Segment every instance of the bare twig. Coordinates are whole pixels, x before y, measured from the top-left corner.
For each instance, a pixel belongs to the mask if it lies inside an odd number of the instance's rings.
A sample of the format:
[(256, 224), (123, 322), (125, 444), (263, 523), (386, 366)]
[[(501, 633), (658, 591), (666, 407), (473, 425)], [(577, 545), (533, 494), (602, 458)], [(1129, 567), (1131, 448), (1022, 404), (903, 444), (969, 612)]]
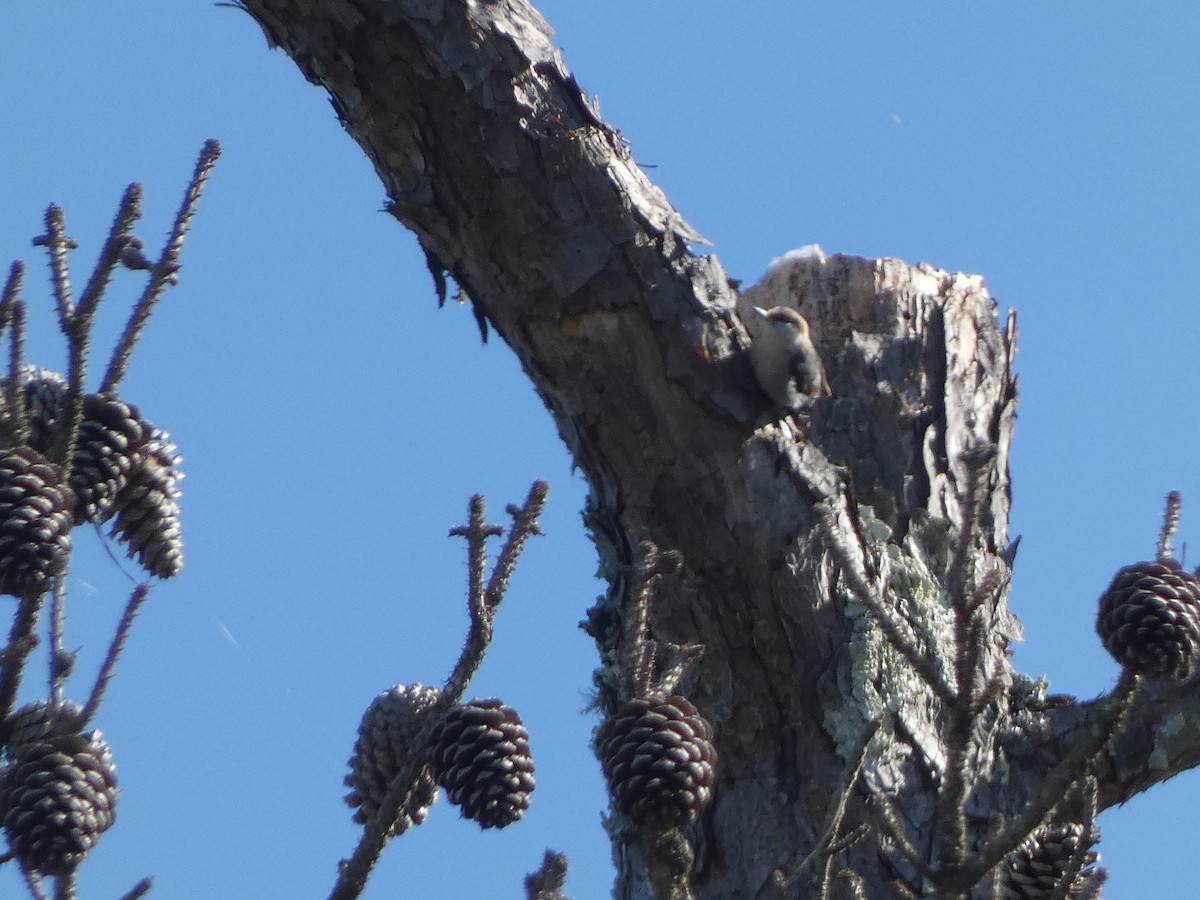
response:
[(659, 583), (661, 575), (677, 571), (681, 563), (681, 556), (676, 552), (660, 552), (653, 542), (643, 540), (638, 547), (639, 560), (632, 567), (630, 589), (633, 599), (633, 608), (623, 616), (624, 625), (622, 644), (624, 658), (621, 691), (622, 699), (649, 696), (652, 692), (656, 647), (650, 628), (649, 619), (655, 589)]
[(649, 828), (641, 831), (642, 845), (648, 878), (653, 888), (656, 900), (694, 900), (694, 894), (690, 887), (689, 878), (695, 863), (694, 851), (690, 842), (678, 828), (661, 829)]
[(665, 698), (675, 693), (683, 677), (694, 663), (702, 657), (706, 647), (700, 643), (676, 644), (660, 640), (657, 645), (664, 651), (662, 660), (658, 664), (656, 673), (650, 688), (651, 694), (656, 697)]
[(49, 454), (50, 459), (63, 465), (69, 477), (71, 452), (78, 433), (79, 423), (82, 417), (82, 399), (86, 365), (88, 335), (86, 327), (81, 329), (71, 293), (67, 252), (79, 245), (65, 234), (65, 219), (62, 209), (54, 204), (48, 207), (45, 217), (46, 233), (34, 239), (34, 244), (46, 247), (50, 263), (52, 287), (58, 313), (60, 328), (68, 343), (68, 385), (64, 402), (63, 417), (66, 427), (59, 432)]
[(624, 623), (622, 646), (625, 659), (621, 674), (622, 688), (622, 700), (647, 694), (652, 676), (654, 646), (649, 634), (649, 617), (652, 598), (652, 575), (657, 548), (653, 543), (647, 541), (639, 545), (640, 561), (634, 566), (632, 591), (635, 607), (623, 617)]
[(956, 693), (947, 684), (928, 656), (922, 653), (909, 623), (882, 601), (855, 564), (838, 530), (832, 509), (826, 504), (818, 504), (816, 508), (830, 554), (838, 564), (847, 587), (871, 614), (892, 647), (903, 656), (913, 669), (945, 704), (952, 705), (956, 700)]
[(65, 219), (62, 209), (55, 204), (51, 204), (44, 215), (46, 233), (33, 239), (33, 245), (46, 247), (50, 263), (52, 288), (59, 318), (60, 328), (64, 334), (68, 334), (74, 313), (74, 306), (71, 294), (67, 256), (69, 250), (77, 248), (77, 243), (65, 234)]
[(24, 264), (19, 260), (12, 263), (2, 292), (0, 292), (0, 310), (4, 311), (3, 316), (0, 320), (0, 327), (6, 326), (8, 319), (8, 312), (11, 308), (12, 303), (17, 300), (24, 275)]
[(42, 885), (40, 876), (35, 872), (22, 865), (21, 871), (29, 891), (34, 900), (50, 900)]
[(469, 502), (468, 525), (452, 528), (449, 535), (466, 537), (468, 545), (468, 605), (470, 620), (467, 642), (456, 667), (445, 685), (445, 690), (461, 694), (472, 677), (491, 639), (494, 608), (488, 605), (484, 583), (486, 568), (486, 538), (503, 534), (501, 527), (485, 523), (485, 499), (480, 495), (473, 495)]
[(967, 890), (983, 878), (1044, 821), (1051, 810), (1060, 802), (1072, 783), (1076, 781), (1111, 737), (1128, 710), (1137, 687), (1137, 677), (1125, 670), (1107, 701), (1107, 708), (1090, 733), (1080, 738), (1065, 758), (1040, 781), (1037, 795), (1028, 801), (1017, 818), (1010, 822), (1004, 830), (955, 870), (944, 870), (932, 879), (942, 888), (957, 890)]
[(1087, 876), (1080, 877), (1087, 862), (1093, 846), (1098, 836), (1094, 826), (1096, 816), (1098, 812), (1098, 782), (1095, 776), (1089, 776), (1083, 788), (1085, 802), (1080, 824), (1081, 832), (1073, 852), (1064, 869), (1064, 874), (1048, 900), (1066, 900), (1077, 896), (1077, 890)]
[(62, 699), (65, 676), (62, 663), (66, 659), (63, 643), (66, 597), (66, 580), (64, 576), (56, 580), (51, 596), (50, 619), (49, 686), (49, 698), (52, 705), (57, 705)]
[(207, 140), (203, 146), (192, 177), (160, 258), (151, 268), (151, 277), (141, 297), (135, 306), (122, 334), (115, 347), (107, 370), (101, 384), (101, 391), (114, 391), (123, 377), (135, 345), (161, 294), (167, 285), (175, 283), (179, 266), (179, 257), (184, 239), (206, 181), (220, 154), (220, 144), (214, 140)]
[(126, 641), (134, 619), (141, 605), (148, 595), (150, 588), (148, 583), (143, 582), (136, 587), (131, 594), (105, 659), (98, 674), (91, 694), (80, 715), (80, 728), (85, 728), (94, 715), (112, 676), (117, 661)]
[(1177, 529), (1181, 513), (1182, 501), (1181, 492), (1174, 490), (1167, 494), (1163, 522), (1160, 532), (1157, 546), (1156, 559), (1162, 561), (1173, 558), (1174, 550), (1171, 545), (1171, 541)]
[(508, 538), (499, 555), (486, 590), (487, 603), (494, 609), (501, 601), (507, 588), (517, 561), (529, 536), (542, 534), (538, 521), (547, 499), (549, 487), (545, 481), (535, 481), (522, 508), (509, 504), (505, 509), (514, 520)]
[(22, 864), (20, 868), (28, 889), (34, 900), (50, 900), (44, 888), (39, 874)]
[(22, 300), (16, 298), (11, 305), (11, 322), (9, 368), (9, 387), (8, 418), (15, 442), (19, 444), (25, 443), (29, 436), (29, 426), (26, 405), (21, 384), (21, 373), (24, 350), (26, 306)]
[(996, 446), (988, 444), (970, 448), (959, 457), (966, 470), (959, 538), (946, 577), (947, 588), (954, 614), (954, 661), (957, 696), (951, 708), (946, 737), (946, 762), (942, 784), (937, 796), (937, 832), (939, 865), (947, 869), (956, 869), (961, 865), (966, 852), (967, 823), (965, 815), (966, 797), (972, 784), (967, 768), (978, 707), (977, 696), (985, 687), (981, 668), (990, 618), (990, 605), (997, 574), (994, 569), (981, 585), (971, 586), (979, 553), (975, 545), (981, 526), (981, 511), (986, 472), (996, 455)]
[(65, 874), (57, 876), (55, 880), (55, 900), (76, 900), (77, 892), (77, 877), (75, 871), (70, 871)]
[(826, 855), (826, 864), (822, 890), (827, 891), (830, 877), (830, 862), (834, 852), (833, 848), (837, 834), (840, 829), (848, 802), (858, 781), (871, 742), (880, 727), (880, 720), (873, 720), (867, 724), (859, 738), (857, 752), (847, 763), (840, 780), (842, 787), (827, 815), (824, 829), (811, 852), (797, 864), (791, 877), (794, 877), (804, 871), (818, 856)]
[(12, 714), (27, 657), (37, 642), (35, 628), (43, 597), (39, 596), (34, 598), (25, 598), (20, 600), (7, 643), (0, 657), (0, 723)]
[(95, 268), (81, 296), (75, 314), (75, 327), (84, 330), (89, 329), (112, 274), (119, 265), (122, 253), (128, 244), (133, 227), (141, 215), (142, 185), (135, 183), (129, 185), (122, 196), (114, 222), (101, 249)]
[(972, 711), (972, 720), (977, 721), (982, 714), (994, 705), (1005, 688), (1004, 674), (1005, 666), (1005, 659), (999, 655), (993, 662), (991, 672), (984, 684), (983, 689), (979, 692), (975, 706)]
[(138, 900), (145, 895), (151, 890), (153, 883), (153, 878), (147, 877), (141, 880), (118, 900)]
[[(19, 293), (24, 274), (24, 264), (16, 260), (11, 266), (3, 290), (0, 294), (0, 334), (5, 329), (11, 320), (14, 307), (19, 301)], [(16, 408), (21, 387), (18, 371), (16, 377), (10, 376), (2, 396), (5, 412)]]
[(927, 878), (931, 878), (936, 874), (918, 852), (904, 832), (896, 805), (892, 797), (876, 793), (872, 798), (872, 802), (885, 832), (902, 856), (915, 868)]

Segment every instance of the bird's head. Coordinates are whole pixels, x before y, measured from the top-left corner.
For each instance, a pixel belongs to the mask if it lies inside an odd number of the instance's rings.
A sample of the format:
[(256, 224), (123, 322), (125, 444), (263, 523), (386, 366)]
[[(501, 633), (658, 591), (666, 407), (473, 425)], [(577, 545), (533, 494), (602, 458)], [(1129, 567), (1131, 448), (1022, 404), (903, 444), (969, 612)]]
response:
[(768, 324), (773, 328), (787, 328), (795, 331), (799, 336), (807, 338), (809, 334), (809, 326), (807, 320), (795, 310), (784, 306), (777, 306), (769, 310), (754, 307), (755, 313), (760, 317), (766, 319)]

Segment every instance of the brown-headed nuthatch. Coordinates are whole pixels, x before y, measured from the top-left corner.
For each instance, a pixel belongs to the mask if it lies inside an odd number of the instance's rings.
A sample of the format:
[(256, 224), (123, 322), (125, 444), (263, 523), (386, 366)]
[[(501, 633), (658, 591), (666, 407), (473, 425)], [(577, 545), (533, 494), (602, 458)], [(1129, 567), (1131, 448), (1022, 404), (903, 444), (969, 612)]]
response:
[(799, 312), (786, 307), (778, 306), (768, 310), (755, 307), (755, 311), (764, 321), (749, 350), (751, 362), (758, 382), (764, 393), (778, 405), (794, 411), (806, 408), (819, 396), (831, 393), (820, 357), (810, 339), (808, 322)]

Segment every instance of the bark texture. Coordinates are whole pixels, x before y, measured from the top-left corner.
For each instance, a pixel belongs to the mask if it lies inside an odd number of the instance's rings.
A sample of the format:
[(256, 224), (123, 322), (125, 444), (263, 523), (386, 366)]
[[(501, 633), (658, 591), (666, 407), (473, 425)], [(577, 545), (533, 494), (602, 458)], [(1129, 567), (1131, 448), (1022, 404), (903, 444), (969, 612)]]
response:
[[(540, 15), (521, 0), (245, 0), (245, 7), (309, 80), (327, 89), (340, 121), (373, 161), (397, 219), (418, 236), (439, 284), (448, 272), (469, 296), (479, 318), (515, 351), (591, 487), (587, 519), (612, 589), (589, 617), (601, 656), (597, 679), (605, 699), (613, 698), (635, 549), (642, 539), (683, 555), (683, 570), (665, 581), (651, 616), (656, 637), (707, 648), (681, 688), (713, 723), (719, 757), (715, 803), (689, 837), (697, 857), (689, 888), (698, 897), (852, 896), (856, 885), (870, 897), (920, 895), (929, 889), (928, 871), (981, 859), (996, 833), (1049, 790), (1077, 813), (1080, 760), (1062, 785), (1046, 774), (1106, 737), (1115, 701), (1057, 702), (1008, 667), (1006, 645), (1019, 627), (1007, 612), (1009, 455), (1015, 411), (1014, 318), (1002, 325), (982, 279), (899, 262), (805, 253), (780, 262), (757, 284), (739, 293), (714, 257), (691, 251), (699, 237), (634, 163), (618, 132), (603, 122), (567, 70)], [(1124, 732), (1108, 743), (1096, 768), (1101, 805), (1116, 803), (1200, 759), (1200, 701), (1166, 686), (1136, 702)], [(834, 392), (803, 418), (782, 417), (759, 392), (745, 357), (751, 305), (797, 307), (809, 320)], [(644, 842), (627, 822), (612, 820), (618, 897), (652, 897)], [(984, 625), (968, 654), (959, 616), (971, 596)], [(880, 610), (924, 662), (924, 674), (880, 631)], [(863, 825), (859, 838), (818, 854)]]

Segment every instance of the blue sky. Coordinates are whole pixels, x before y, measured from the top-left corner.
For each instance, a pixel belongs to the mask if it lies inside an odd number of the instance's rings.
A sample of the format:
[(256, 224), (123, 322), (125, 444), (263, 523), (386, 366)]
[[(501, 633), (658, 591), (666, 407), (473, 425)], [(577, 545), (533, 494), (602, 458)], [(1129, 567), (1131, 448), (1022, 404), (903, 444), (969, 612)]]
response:
[[(602, 588), (579, 518), (585, 492), (544, 409), (501, 342), (481, 347), (470, 311), (450, 303), (440, 312), (414, 239), (382, 212), (383, 189), (325, 101), (242, 13), (209, 2), (8, 3), (0, 68), (0, 262), (29, 262), (30, 359), (51, 367), (63, 361), (40, 258), (29, 245), (49, 201), (65, 207), (81, 285), (127, 182), (147, 187), (142, 237), (159, 247), (203, 139), (216, 136), (225, 147), (185, 249), (181, 284), (168, 293), (133, 361), (123, 394), (177, 439), (184, 457), (185, 571), (152, 592), (98, 719), (116, 753), (124, 793), (116, 822), (81, 870), (81, 897), (114, 897), (150, 873), (162, 898), (323, 896), (357, 837), (340, 786), (360, 713), (376, 693), (397, 682), (441, 682), (457, 653), (465, 626), (463, 545), (446, 537), (475, 491), (486, 494), (495, 520), (540, 477), (552, 483), (544, 537), (530, 544), (499, 618), (496, 642), (471, 691), (516, 705), (528, 723), (540, 781), (527, 820), (501, 833), (482, 833), (442, 800), (423, 826), (389, 848), (365, 896), (514, 896), (548, 844), (572, 857), (569, 892), (580, 900), (607, 896), (612, 868), (599, 820), (604, 791), (586, 743), (593, 721), (583, 714), (595, 652), (576, 624)], [(786, 3), (592, 4), (541, 2), (570, 66), (682, 214), (709, 239), (730, 275), (751, 283), (780, 252), (815, 241), (827, 251), (896, 257), (984, 275), (1002, 307), (1019, 309), (1021, 399), (1013, 460), (1013, 534), (1023, 535), (1011, 604), (1026, 624), (1016, 666), (1080, 697), (1108, 690), (1118, 673), (1092, 632), (1096, 599), (1117, 567), (1151, 555), (1166, 491), (1184, 492), (1181, 543), (1200, 533), (1194, 280), (1199, 246), (1200, 6), (1178, 1), (1138, 9), (1118, 3)], [(1178, 895), (1190, 883), (1200, 781), (1190, 773), (1101, 817), (1109, 900)], [(81, 533), (71, 578), (67, 644), (83, 648), (74, 694), (83, 695), (132, 583), (93, 540)], [(140, 281), (126, 272), (111, 291), (93, 356), (97, 370)], [(3, 868), (0, 895), (21, 895), (12, 867)]]

